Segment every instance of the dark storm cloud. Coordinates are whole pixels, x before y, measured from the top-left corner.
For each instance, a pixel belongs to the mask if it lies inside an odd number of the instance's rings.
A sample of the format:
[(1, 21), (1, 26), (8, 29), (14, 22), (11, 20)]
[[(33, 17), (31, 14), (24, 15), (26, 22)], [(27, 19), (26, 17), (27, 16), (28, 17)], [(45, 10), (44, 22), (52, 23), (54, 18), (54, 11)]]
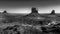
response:
[(32, 7), (34, 6), (37, 7), (35, 6), (40, 7), (50, 6), (59, 5), (60, 3), (59, 1), (0, 1), (0, 7), (4, 7), (7, 8), (5, 7), (13, 8), (26, 7)]
[(38, 0), (40, 1), (36, 0), (34, 1), (28, 0), (30, 1), (25, 0), (27, 1), (23, 0), (24, 1), (18, 0), (8, 0), (10, 1), (6, 0), (5, 1), (1, 0), (3, 1), (0, 0), (0, 9), (3, 9), (1, 10), (5, 9), (12, 12), (14, 10), (15, 12), (15, 9), (23, 9), (28, 8), (26, 9), (33, 7), (37, 7), (41, 9), (42, 8), (46, 8), (44, 7), (48, 8), (46, 7), (58, 6), (60, 5), (60, 1), (54, 0), (53, 1), (51, 0), (47, 1), (49, 0), (44, 1), (46, 0)]
[[(52, 1), (50, 0), (0, 0), (3, 1)], [(56, 0), (51, 0), (54, 1)]]

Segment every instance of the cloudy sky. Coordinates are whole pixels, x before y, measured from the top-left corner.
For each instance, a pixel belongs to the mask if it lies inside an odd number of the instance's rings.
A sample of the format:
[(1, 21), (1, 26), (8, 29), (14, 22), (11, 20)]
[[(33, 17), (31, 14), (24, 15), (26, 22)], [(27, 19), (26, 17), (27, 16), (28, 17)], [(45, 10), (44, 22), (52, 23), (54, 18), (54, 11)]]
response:
[(60, 13), (60, 1), (58, 0), (37, 0), (39, 1), (35, 0), (36, 1), (32, 0), (25, 0), (27, 1), (23, 0), (8, 0), (10, 1), (6, 0), (0, 0), (0, 12), (3, 12), (5, 10), (10, 13), (30, 13), (31, 12), (31, 8), (34, 7), (36, 7), (38, 9), (39, 13), (49, 13), (53, 10), (57, 11), (56, 12), (56, 13)]

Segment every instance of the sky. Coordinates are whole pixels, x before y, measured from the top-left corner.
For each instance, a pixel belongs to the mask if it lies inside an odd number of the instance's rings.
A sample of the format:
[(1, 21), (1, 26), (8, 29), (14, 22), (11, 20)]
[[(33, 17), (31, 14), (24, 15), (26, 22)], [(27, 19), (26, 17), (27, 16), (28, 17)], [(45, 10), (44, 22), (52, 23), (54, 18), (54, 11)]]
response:
[(30, 13), (31, 12), (31, 8), (34, 7), (36, 7), (39, 13), (49, 13), (53, 10), (57, 11), (56, 12), (56, 13), (60, 13), (60, 1), (58, 0), (48, 0), (50, 1), (46, 0), (47, 1), (43, 0), (44, 1), (41, 0), (36, 1), (38, 0), (33, 1), (31, 0), (32, 1), (28, 0), (29, 1), (25, 0), (27, 1), (23, 0), (24, 1), (20, 0), (16, 1), (18, 0), (10, 0), (12, 1), (8, 0), (10, 1), (6, 0), (7, 1), (3, 0), (3, 1), (0, 0), (0, 12), (3, 12), (5, 10), (9, 13)]

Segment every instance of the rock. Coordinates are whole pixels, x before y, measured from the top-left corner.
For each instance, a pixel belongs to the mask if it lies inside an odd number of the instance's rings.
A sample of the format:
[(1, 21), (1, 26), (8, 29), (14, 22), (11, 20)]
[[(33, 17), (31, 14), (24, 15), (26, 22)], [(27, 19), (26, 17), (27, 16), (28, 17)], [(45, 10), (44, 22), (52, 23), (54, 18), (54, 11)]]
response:
[(3, 13), (7, 13), (6, 9)]
[(32, 7), (31, 11), (32, 10), (31, 14), (32, 13), (37, 13), (39, 12), (35, 9), (37, 8)]
[(51, 10), (53, 11), (50, 13), (54, 15), (55, 14), (55, 10)]

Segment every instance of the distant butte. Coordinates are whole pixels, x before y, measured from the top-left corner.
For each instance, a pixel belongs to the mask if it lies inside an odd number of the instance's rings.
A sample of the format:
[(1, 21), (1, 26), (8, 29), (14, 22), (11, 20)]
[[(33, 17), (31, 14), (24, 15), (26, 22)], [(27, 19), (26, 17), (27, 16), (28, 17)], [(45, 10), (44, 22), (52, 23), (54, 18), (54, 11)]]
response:
[(34, 17), (39, 16), (38, 10), (35, 9), (37, 8), (32, 7), (31, 12), (31, 13), (25, 16)]
[(31, 11), (32, 10), (31, 14), (32, 13), (37, 13), (39, 12), (35, 9), (37, 8), (32, 7)]
[(3, 10), (3, 13), (7, 13), (6, 9), (4, 12)]
[(54, 15), (55, 15), (55, 10), (52, 10), (51, 14)]
[(38, 10), (35, 9), (37, 8), (32, 7), (31, 9), (31, 13), (26, 15), (22, 17), (22, 18), (26, 19), (24, 18), (36, 20), (44, 19), (44, 17), (41, 17), (43, 16), (38, 13)]

